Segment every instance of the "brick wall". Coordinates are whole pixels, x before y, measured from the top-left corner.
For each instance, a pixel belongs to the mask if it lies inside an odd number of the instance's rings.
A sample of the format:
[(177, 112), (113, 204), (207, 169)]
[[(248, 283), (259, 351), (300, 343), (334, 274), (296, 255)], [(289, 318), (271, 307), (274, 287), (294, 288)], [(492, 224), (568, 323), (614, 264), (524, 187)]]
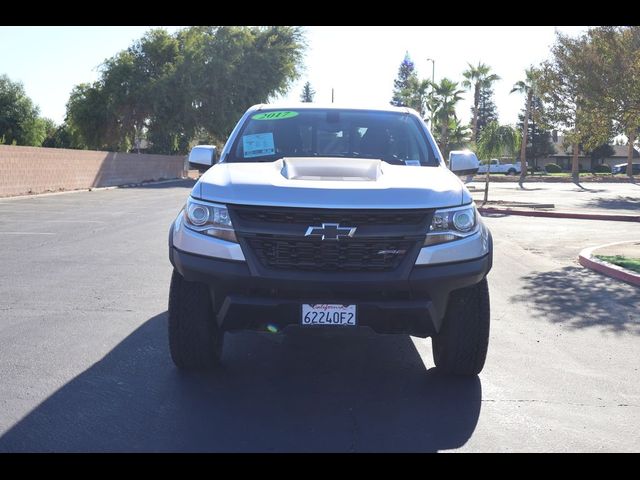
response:
[(154, 180), (180, 178), (184, 175), (185, 156), (117, 153), (100, 151), (61, 149), (0, 145), (0, 197), (32, 193), (90, 188), (95, 187), (113, 186)]

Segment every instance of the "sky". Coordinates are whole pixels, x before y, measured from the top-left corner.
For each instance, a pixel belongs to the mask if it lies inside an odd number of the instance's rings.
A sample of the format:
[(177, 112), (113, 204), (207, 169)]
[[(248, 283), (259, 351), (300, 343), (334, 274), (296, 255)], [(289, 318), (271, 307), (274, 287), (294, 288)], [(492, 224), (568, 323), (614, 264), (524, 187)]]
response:
[[(406, 52), (410, 54), (420, 78), (431, 78), (433, 66), (436, 82), (444, 76), (459, 82), (468, 63), (487, 63), (502, 79), (494, 84), (495, 100), (501, 123), (514, 124), (524, 103), (521, 95), (509, 93), (514, 83), (523, 78), (525, 68), (549, 58), (556, 30), (574, 36), (586, 30), (584, 26), (548, 26), (418, 27), (314, 26), (305, 28), (308, 44), (302, 76), (280, 100), (298, 101), (304, 82), (309, 81), (316, 92), (315, 101), (330, 102), (333, 87), (335, 101), (358, 105), (385, 104), (391, 99), (394, 79)], [(61, 124), (65, 115), (65, 106), (72, 88), (77, 84), (96, 80), (99, 75), (98, 67), (106, 59), (130, 45), (153, 26), (46, 27), (2, 27), (0, 31), (0, 73), (22, 82), (27, 93), (38, 106), (42, 115)], [(471, 93), (465, 91), (464, 100), (457, 105), (458, 118), (466, 122), (470, 120)], [(171, 33), (182, 27), (165, 26)]]

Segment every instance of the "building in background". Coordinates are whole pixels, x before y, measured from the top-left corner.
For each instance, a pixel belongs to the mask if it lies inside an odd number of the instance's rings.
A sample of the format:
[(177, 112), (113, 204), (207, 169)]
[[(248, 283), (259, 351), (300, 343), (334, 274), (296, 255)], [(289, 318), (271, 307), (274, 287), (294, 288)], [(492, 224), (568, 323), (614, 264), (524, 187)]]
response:
[[(581, 151), (578, 158), (579, 159), (580, 169), (586, 171), (591, 171), (596, 165), (603, 164), (613, 167), (614, 165), (627, 162), (627, 145), (610, 145), (613, 153), (601, 158), (594, 158), (590, 155), (586, 155)], [(564, 170), (571, 171), (572, 157), (571, 146), (563, 147), (563, 141), (564, 139), (562, 135), (551, 136), (556, 153), (544, 158), (538, 159), (537, 165), (540, 169), (544, 169), (547, 164), (552, 163), (556, 164)], [(634, 162), (640, 158), (640, 152), (637, 147), (634, 147)]]

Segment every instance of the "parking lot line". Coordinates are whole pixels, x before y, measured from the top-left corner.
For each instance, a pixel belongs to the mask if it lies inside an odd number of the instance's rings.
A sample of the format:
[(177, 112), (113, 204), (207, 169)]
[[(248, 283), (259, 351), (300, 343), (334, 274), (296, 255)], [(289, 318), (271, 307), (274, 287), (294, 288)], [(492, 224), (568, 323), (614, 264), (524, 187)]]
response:
[(0, 232), (0, 235), (55, 235), (55, 233), (45, 232)]

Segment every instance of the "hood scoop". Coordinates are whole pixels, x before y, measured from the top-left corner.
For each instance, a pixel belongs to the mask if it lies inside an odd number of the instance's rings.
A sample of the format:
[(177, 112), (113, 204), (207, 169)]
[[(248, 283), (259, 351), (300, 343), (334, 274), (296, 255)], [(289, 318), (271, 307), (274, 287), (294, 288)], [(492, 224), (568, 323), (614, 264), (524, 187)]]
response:
[(282, 176), (290, 180), (337, 181), (377, 181), (382, 174), (381, 165), (381, 160), (369, 159), (357, 159), (326, 157), (301, 157), (299, 158), (285, 158), (282, 160), (283, 166), (281, 170)]

